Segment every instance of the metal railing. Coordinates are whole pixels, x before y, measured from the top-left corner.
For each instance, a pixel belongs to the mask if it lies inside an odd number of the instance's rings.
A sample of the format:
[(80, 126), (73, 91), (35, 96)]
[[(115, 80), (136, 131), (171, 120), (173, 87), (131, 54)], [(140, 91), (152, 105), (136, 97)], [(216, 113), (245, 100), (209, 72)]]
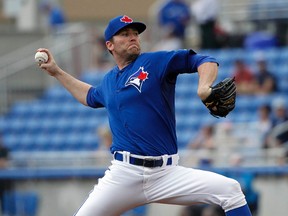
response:
[(288, 19), (288, 2), (285, 0), (277, 0), (273, 1), (267, 0), (254, 0), (250, 1), (246, 0), (241, 1), (221, 0), (221, 16), (231, 19), (233, 21), (244, 21), (263, 20), (284, 19)]
[[(83, 24), (74, 24), (66, 26), (59, 32), (46, 36), (40, 40), (14, 51), (0, 58), (0, 113), (4, 113), (8, 111), (9, 107), (17, 100), (27, 100), (40, 96), (43, 90), (53, 83), (52, 79), (45, 73), (41, 73), (34, 60), (34, 56), (37, 49), (41, 47), (49, 48), (52, 52), (57, 61), (60, 66), (65, 66), (65, 70), (69, 71), (69, 73), (76, 76), (80, 74), (83, 69), (88, 67), (90, 56), (89, 47), (90, 37), (89, 32)], [(80, 54), (82, 58), (77, 58)]]

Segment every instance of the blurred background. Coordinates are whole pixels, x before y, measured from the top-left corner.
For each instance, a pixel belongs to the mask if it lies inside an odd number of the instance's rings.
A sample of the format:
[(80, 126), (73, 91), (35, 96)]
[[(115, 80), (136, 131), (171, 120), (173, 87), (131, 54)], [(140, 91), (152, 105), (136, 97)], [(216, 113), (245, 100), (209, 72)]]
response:
[[(185, 48), (194, 50), (200, 53), (214, 56), (220, 64), (217, 82), (229, 76), (235, 76), (238, 90), (235, 110), (224, 119), (217, 119), (211, 116), (196, 94), (198, 76), (184, 74), (178, 77), (176, 92), (176, 113), (180, 160), (181, 165), (209, 170), (237, 179), (241, 185), (254, 216), (287, 215), (288, 173), (288, 27), (288, 0), (147, 0), (143, 1), (117, 0), (1, 0), (0, 5), (0, 170), (0, 190), (2, 215), (26, 216), (71, 215), (81, 206), (98, 178), (102, 177), (111, 160), (109, 149), (111, 138), (105, 109), (92, 110), (79, 104), (53, 79), (39, 69), (34, 60), (35, 51), (41, 47), (49, 48), (54, 54), (57, 62), (63, 69), (80, 79), (93, 85), (97, 85), (105, 73), (115, 64), (106, 50), (103, 32), (107, 23), (113, 17), (124, 14), (147, 23), (147, 29), (141, 36), (143, 51), (169, 50)], [(216, 206), (191, 206), (187, 207), (151, 204), (127, 212), (123, 216), (219, 216), (224, 213)]]

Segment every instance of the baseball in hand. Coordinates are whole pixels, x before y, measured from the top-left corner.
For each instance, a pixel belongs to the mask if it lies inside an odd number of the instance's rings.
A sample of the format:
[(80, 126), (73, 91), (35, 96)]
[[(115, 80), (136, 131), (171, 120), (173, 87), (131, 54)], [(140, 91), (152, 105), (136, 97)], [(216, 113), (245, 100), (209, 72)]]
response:
[(36, 63), (41, 63), (39, 64), (46, 63), (48, 60), (48, 56), (46, 52), (42, 52), (38, 51), (37, 53), (36, 51), (35, 58)]

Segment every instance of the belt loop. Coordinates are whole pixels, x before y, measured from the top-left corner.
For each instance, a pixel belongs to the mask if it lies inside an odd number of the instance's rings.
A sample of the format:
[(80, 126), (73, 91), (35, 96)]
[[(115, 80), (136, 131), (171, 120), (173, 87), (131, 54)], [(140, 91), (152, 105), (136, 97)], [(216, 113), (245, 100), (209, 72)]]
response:
[(179, 156), (180, 155), (176, 154), (171, 156), (172, 162), (171, 166), (172, 165), (175, 165), (173, 166), (178, 165), (179, 157)]
[(128, 163), (130, 163), (130, 152), (124, 151), (122, 152), (123, 156), (123, 162)]
[(163, 163), (161, 167), (163, 167), (167, 165), (168, 157), (167, 153), (166, 155), (162, 155), (162, 157)]

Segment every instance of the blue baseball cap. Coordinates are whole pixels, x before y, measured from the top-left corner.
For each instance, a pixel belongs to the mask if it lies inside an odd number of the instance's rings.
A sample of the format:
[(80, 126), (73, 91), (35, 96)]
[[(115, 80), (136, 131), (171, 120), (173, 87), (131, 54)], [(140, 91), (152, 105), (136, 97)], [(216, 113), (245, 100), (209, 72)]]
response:
[(124, 28), (129, 26), (134, 28), (137, 29), (139, 34), (143, 32), (146, 28), (146, 26), (144, 23), (138, 22), (134, 22), (132, 18), (131, 18), (126, 15), (122, 15), (116, 17), (111, 20), (110, 21), (105, 31), (105, 40), (107, 41), (111, 39), (115, 34)]

